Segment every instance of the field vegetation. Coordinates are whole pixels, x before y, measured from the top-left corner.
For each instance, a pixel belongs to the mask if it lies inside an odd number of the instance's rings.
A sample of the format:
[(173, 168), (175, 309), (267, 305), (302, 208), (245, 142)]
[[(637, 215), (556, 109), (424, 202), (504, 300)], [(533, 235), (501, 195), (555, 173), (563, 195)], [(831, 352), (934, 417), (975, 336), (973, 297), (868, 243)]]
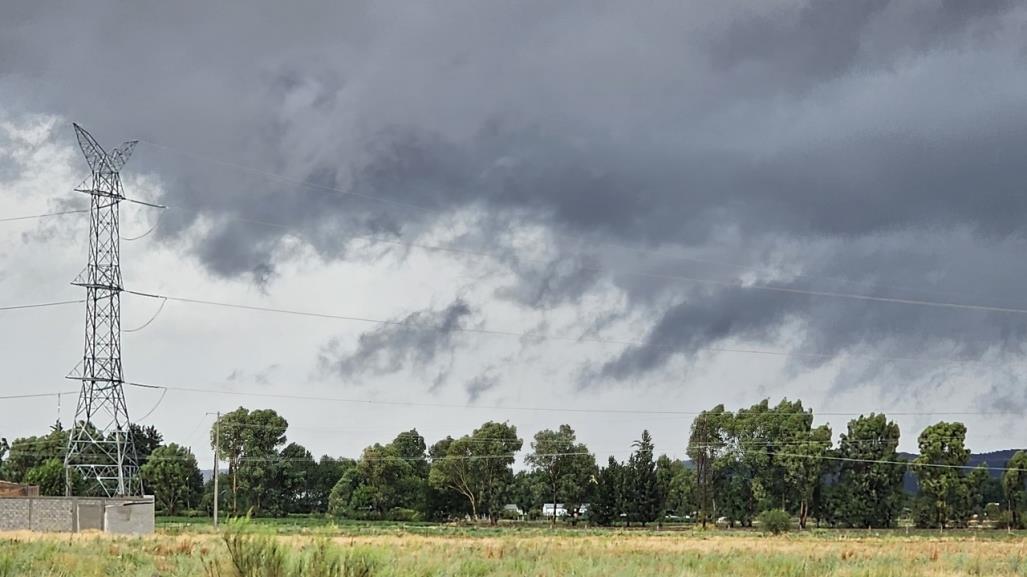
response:
[(542, 527), (517, 530), (487, 527), (375, 525), (373, 532), (360, 525), (289, 527), (279, 523), (233, 525), (217, 534), (194, 526), (187, 530), (165, 531), (149, 537), (121, 538), (97, 534), (45, 535), (26, 533), (0, 534), (0, 576), (134, 577), (173, 576), (226, 577), (312, 577), (515, 576), (721, 576), (941, 576), (972, 575), (1027, 576), (1027, 542), (1023, 533), (951, 531), (947, 533), (931, 532), (804, 531), (775, 536), (755, 531), (667, 531), (612, 529), (567, 529), (555, 532)]

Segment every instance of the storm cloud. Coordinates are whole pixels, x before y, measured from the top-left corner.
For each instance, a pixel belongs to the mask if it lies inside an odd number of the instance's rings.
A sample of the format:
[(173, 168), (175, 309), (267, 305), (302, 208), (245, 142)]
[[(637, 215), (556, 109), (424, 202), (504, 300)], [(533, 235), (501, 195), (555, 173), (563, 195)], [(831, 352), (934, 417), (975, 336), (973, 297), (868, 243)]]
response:
[(322, 372), (329, 373), (342, 380), (351, 380), (366, 375), (380, 375), (394, 373), (408, 367), (422, 369), (429, 368), (438, 357), (452, 351), (456, 334), (473, 312), (466, 302), (458, 300), (440, 310), (428, 310), (415, 312), (360, 336), (355, 350), (347, 351), (345, 344), (335, 339), (325, 345), (320, 352), (319, 362)]
[[(767, 342), (826, 357), (881, 348), (966, 359), (988, 353), (1020, 355), (1025, 336), (1022, 316), (856, 301), (753, 289), (752, 285), (1021, 307), (1027, 168), (1027, 10), (1011, 2), (874, 2), (666, 2), (640, 9), (627, 3), (324, 3), (313, 16), (276, 3), (236, 10), (224, 7), (21, 4), (8, 8), (0, 28), (0, 89), (6, 111), (57, 114), (84, 122), (102, 139), (140, 137), (139, 168), (161, 174), (171, 212), (156, 234), (169, 244), (190, 235), (189, 250), (213, 274), (269, 282), (290, 253), (279, 250), (286, 235), (297, 234), (324, 259), (351, 256), (355, 237), (416, 243), (458, 216), (481, 228), (453, 237), (458, 246), (490, 254), (513, 273), (494, 295), (531, 311), (582, 304), (609, 280), (625, 300), (612, 317), (642, 321), (642, 341), (598, 365), (601, 378), (624, 382), (725, 341)], [(454, 346), (453, 331), (472, 311), (460, 301), (404, 319), (425, 329), (385, 326), (362, 335), (355, 351), (336, 341), (321, 351), (321, 367), (343, 378), (426, 365)], [(511, 243), (520, 231), (542, 229), (528, 249)], [(541, 251), (536, 260), (519, 257), (529, 249)], [(205, 217), (220, 226), (197, 226)]]

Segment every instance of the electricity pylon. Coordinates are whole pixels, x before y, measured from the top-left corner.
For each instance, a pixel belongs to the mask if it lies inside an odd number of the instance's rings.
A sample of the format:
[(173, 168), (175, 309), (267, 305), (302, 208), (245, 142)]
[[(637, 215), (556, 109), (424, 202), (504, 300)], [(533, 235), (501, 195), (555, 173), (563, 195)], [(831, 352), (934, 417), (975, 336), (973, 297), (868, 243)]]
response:
[(79, 370), (68, 378), (81, 380), (81, 388), (65, 460), (67, 495), (73, 492), (72, 476), (76, 471), (89, 487), (89, 492), (95, 491), (110, 497), (117, 496), (142, 495), (142, 483), (124, 395), (121, 350), (120, 295), (123, 289), (120, 264), (119, 204), (124, 198), (119, 171), (131, 155), (137, 141), (129, 141), (108, 153), (79, 124), (73, 124), (77, 140), (91, 170), (91, 187), (75, 189), (90, 195), (89, 263), (72, 284), (86, 288), (86, 313), (84, 353)]

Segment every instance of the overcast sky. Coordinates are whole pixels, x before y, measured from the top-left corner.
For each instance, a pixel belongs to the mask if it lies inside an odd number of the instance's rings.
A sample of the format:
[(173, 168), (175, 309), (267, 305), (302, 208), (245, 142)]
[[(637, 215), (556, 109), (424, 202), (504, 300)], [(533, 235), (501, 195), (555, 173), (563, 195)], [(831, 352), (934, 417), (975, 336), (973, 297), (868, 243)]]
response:
[[(964, 420), (975, 451), (1025, 446), (1027, 303), (1027, 9), (1014, 2), (845, 1), (815, 2), (511, 2), (248, 4), (14, 3), (0, 16), (0, 218), (80, 208), (86, 199), (72, 190), (88, 173), (70, 125), (78, 121), (109, 149), (128, 139), (142, 140), (123, 172), (127, 196), (167, 204), (166, 212), (124, 204), (122, 234), (122, 256), (126, 288), (163, 295), (407, 323), (413, 326), (276, 314), (171, 301), (149, 326), (122, 338), (126, 380), (175, 387), (377, 401), (373, 404), (168, 391), (129, 388), (129, 413), (207, 457), (208, 411), (273, 407), (290, 421), (289, 437), (317, 453), (354, 456), (365, 446), (415, 426), (429, 440), (466, 433), (487, 419), (510, 420), (526, 439), (540, 429), (570, 423), (599, 457), (626, 457), (643, 427), (652, 430), (658, 451), (683, 457), (692, 413), (722, 402), (732, 408), (799, 397), (839, 434), (854, 412), (894, 413), (909, 451), (923, 426), (942, 419)], [(88, 218), (78, 215), (0, 223), (0, 306), (82, 298), (70, 281), (85, 265)], [(75, 390), (63, 377), (81, 358), (84, 310), (70, 306), (0, 313), (0, 395)], [(56, 398), (0, 401), (0, 436), (38, 434), (59, 416)], [(160, 302), (126, 294), (122, 327), (133, 330), (156, 314)], [(66, 425), (73, 417), (74, 394), (63, 396), (60, 417)], [(577, 409), (681, 411), (677, 414), (600, 413)]]

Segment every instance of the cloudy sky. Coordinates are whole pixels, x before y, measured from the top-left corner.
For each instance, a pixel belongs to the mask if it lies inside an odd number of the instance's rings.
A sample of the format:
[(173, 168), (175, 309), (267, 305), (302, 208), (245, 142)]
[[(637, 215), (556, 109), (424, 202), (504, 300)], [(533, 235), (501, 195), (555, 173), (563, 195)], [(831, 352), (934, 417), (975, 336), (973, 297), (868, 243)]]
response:
[[(129, 388), (130, 413), (202, 452), (213, 411), (274, 406), (291, 422), (289, 436), (319, 454), (349, 455), (414, 426), (430, 440), (467, 432), (486, 419), (511, 420), (524, 436), (568, 422), (598, 455), (626, 456), (643, 427), (652, 430), (659, 450), (682, 456), (692, 413), (722, 402), (735, 409), (768, 398), (801, 398), (840, 433), (852, 413), (882, 411), (896, 415), (910, 450), (921, 427), (941, 419), (962, 419), (975, 450), (1025, 446), (1027, 290), (1027, 9), (1013, 2), (853, 2), (621, 2), (327, 2), (302, 8), (275, 2), (234, 9), (206, 4), (16, 3), (0, 17), (0, 218), (73, 210), (86, 200), (72, 190), (87, 174), (70, 122), (84, 124), (108, 150), (128, 138), (142, 140), (123, 172), (127, 196), (169, 205), (165, 211), (124, 204), (122, 251), (126, 288), (169, 296), (348, 317), (296, 316), (170, 300), (151, 325), (123, 336), (126, 380), (233, 394), (168, 391)], [(87, 217), (74, 215), (0, 223), (0, 306), (82, 298), (69, 282), (85, 264)], [(75, 384), (62, 378), (81, 358), (84, 310), (71, 306), (2, 312), (0, 394), (70, 391)], [(40, 433), (58, 417), (57, 400), (0, 400), (0, 436)], [(122, 327), (133, 330), (153, 318), (161, 302), (125, 294)], [(60, 419), (71, 420), (75, 395), (63, 396)]]

